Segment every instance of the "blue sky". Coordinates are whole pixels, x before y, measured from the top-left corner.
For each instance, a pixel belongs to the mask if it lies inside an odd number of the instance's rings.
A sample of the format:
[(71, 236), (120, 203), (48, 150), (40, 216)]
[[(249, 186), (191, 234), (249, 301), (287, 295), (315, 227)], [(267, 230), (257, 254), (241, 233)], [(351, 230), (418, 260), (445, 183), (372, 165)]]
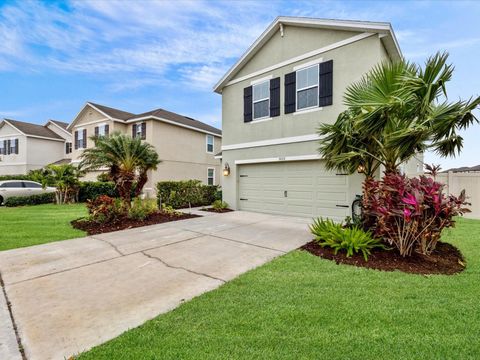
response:
[[(50, 1), (40, 2), (0, 0), (0, 116), (43, 124), (49, 118), (70, 122), (87, 100), (133, 112), (142, 112), (160, 107), (200, 119), (217, 127), (221, 127), (221, 97), (211, 91), (213, 85), (260, 34), (277, 15), (284, 15), (391, 22), (406, 58), (422, 64), (427, 56), (439, 50), (447, 50), (456, 68), (449, 90), (450, 99), (467, 98), (480, 93), (480, 2), (402, 1), (333, 1), (130, 1)], [(476, 125), (465, 133), (465, 145), (463, 153), (456, 159), (441, 159), (433, 154), (426, 154), (426, 162), (440, 163), (445, 167), (480, 164), (480, 126)]]

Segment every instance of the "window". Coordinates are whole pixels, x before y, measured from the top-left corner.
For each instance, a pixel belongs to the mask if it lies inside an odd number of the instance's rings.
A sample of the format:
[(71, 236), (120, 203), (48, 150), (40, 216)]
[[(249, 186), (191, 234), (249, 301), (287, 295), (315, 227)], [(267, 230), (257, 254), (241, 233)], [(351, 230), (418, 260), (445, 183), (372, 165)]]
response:
[(70, 142), (66, 142), (65, 145), (65, 153), (68, 154), (72, 153), (72, 143)]
[(18, 153), (17, 149), (18, 143), (18, 139), (11, 139), (9, 145), (10, 145), (9, 150), (9, 154), (16, 154)]
[(133, 124), (132, 127), (132, 137), (137, 138), (144, 140), (146, 139), (146, 123), (140, 123), (136, 124)]
[(4, 140), (0, 140), (0, 155), (5, 154), (6, 154), (4, 142)]
[(24, 180), (23, 184), (25, 188), (30, 188), (41, 189), (42, 187), (42, 185), (38, 183), (32, 182), (25, 182)]
[(207, 153), (213, 153), (214, 151), (214, 137), (211, 135), (207, 135), (206, 138), (206, 149)]
[(79, 129), (78, 132), (78, 148), (86, 148), (86, 139), (84, 137), (84, 129)]
[(98, 136), (105, 136), (106, 132), (106, 125), (103, 124), (98, 127)]
[(266, 118), (270, 116), (269, 111), (270, 98), (269, 97), (270, 90), (269, 88), (270, 80), (253, 85), (253, 119), (257, 119)]
[(207, 184), (210, 185), (214, 185), (215, 181), (215, 169), (213, 168), (208, 168), (207, 171)]
[(305, 109), (318, 106), (319, 96), (319, 65), (317, 64), (310, 67), (296, 71), (296, 80), (297, 110)]
[(3, 184), (0, 187), (5, 188), (23, 188), (23, 186), (22, 182), (7, 182)]

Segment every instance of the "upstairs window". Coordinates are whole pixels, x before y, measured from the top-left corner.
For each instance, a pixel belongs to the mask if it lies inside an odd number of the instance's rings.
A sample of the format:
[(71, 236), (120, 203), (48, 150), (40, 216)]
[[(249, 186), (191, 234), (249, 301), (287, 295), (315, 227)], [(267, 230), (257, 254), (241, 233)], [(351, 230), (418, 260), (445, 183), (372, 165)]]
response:
[(9, 154), (18, 154), (18, 139), (10, 139), (9, 142)]
[(139, 139), (145, 140), (146, 138), (146, 123), (140, 123), (136, 124), (133, 124), (132, 127), (132, 137), (135, 138), (141, 138)]
[(297, 110), (318, 107), (319, 97), (319, 65), (318, 64), (296, 71), (296, 92), (297, 100), (296, 98)]
[(214, 137), (211, 135), (207, 135), (206, 138), (206, 149), (207, 153), (213, 153), (214, 151)]
[(86, 129), (80, 129), (76, 132), (77, 138), (77, 144), (78, 144), (77, 148), (81, 148), (82, 149), (86, 148)]
[(270, 101), (270, 81), (269, 80), (252, 86), (253, 90), (253, 118), (254, 120), (258, 119), (267, 118), (271, 115), (269, 113)]

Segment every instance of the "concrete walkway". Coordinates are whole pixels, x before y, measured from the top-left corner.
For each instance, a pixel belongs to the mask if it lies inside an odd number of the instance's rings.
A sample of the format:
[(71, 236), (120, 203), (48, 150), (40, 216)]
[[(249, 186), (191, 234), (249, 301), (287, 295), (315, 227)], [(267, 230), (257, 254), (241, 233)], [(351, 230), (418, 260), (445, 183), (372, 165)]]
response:
[(27, 359), (62, 359), (89, 349), (178, 306), (183, 302), (220, 286), (227, 281), (280, 255), (297, 248), (311, 239), (306, 225), (309, 220), (238, 211), (185, 220), (14, 250), (0, 252), (0, 271), (4, 284), (0, 298), (0, 359), (21, 359), (11, 317), (5, 302), (5, 294), (10, 302), (14, 322)]

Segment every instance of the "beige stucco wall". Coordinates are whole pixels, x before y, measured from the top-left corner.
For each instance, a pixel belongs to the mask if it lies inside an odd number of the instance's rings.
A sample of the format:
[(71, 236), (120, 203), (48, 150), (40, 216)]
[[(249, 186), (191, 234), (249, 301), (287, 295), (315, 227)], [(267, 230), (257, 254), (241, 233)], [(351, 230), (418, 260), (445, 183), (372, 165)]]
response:
[(74, 125), (71, 129), (72, 133), (72, 162), (78, 162), (83, 151), (83, 149), (75, 149), (75, 131), (86, 129), (87, 133), (87, 147), (93, 147), (94, 144), (90, 137), (95, 135), (95, 127), (101, 124), (109, 124), (110, 128), (110, 132), (112, 132), (112, 127), (113, 121), (112, 121), (99, 112), (88, 106), (86, 106), (81, 112), (78, 117)]
[(28, 171), (41, 168), (53, 162), (63, 159), (65, 156), (65, 146), (64, 141), (60, 140), (59, 141), (32, 137), (27, 137), (21, 134), (7, 123), (0, 129), (0, 141), (13, 137), (19, 139), (19, 154), (11, 154), (3, 156), (3, 160), (0, 164), (0, 175), (7, 175), (26, 174)]
[[(117, 131), (131, 135), (133, 124), (146, 123), (146, 141), (154, 146), (162, 161), (157, 170), (149, 174), (149, 181), (144, 188), (152, 197), (157, 181), (198, 179), (205, 183), (207, 182), (207, 168), (215, 168), (215, 184), (220, 186), (220, 160), (214, 159), (214, 154), (221, 151), (221, 138), (215, 135), (214, 152), (210, 154), (206, 152), (206, 133), (192, 130), (155, 120), (140, 121), (133, 123), (122, 123), (105, 119), (103, 115), (93, 109), (88, 108), (81, 113), (72, 130), (72, 134), (79, 129), (87, 129), (87, 137), (94, 135), (94, 128), (100, 124), (108, 123), (110, 127), (110, 133)], [(77, 150), (73, 149), (73, 161), (80, 161), (81, 149)], [(100, 172), (96, 172), (85, 175), (85, 180), (95, 180)], [(87, 147), (93, 146), (93, 142), (88, 138)]]
[[(339, 113), (345, 109), (342, 101), (344, 92), (347, 86), (358, 80), (375, 65), (388, 57), (378, 36), (374, 35), (364, 39), (274, 70), (225, 87), (222, 91), (222, 114), (223, 146), (265, 140), (316, 134), (320, 123), (334, 123)], [(307, 112), (298, 112), (291, 114), (284, 114), (284, 75), (294, 71), (294, 67), (321, 58), (323, 62), (333, 59), (333, 105)], [(340, 31), (286, 27), (283, 39), (278, 32), (250, 61), (234, 78), (247, 75), (252, 72), (275, 64), (335, 42), (354, 36), (356, 33)], [(231, 175), (223, 178), (223, 197), (233, 208), (237, 208), (237, 200), (238, 185), (236, 160), (268, 158), (282, 158), (288, 156), (316, 155), (319, 143), (314, 141), (222, 151), (222, 164), (228, 163), (231, 169)], [(243, 89), (251, 84), (254, 80), (263, 78), (270, 75), (281, 78), (280, 93), (281, 115), (268, 121), (243, 123)], [(355, 174), (350, 178), (351, 200), (357, 194), (361, 193), (361, 176)]]

